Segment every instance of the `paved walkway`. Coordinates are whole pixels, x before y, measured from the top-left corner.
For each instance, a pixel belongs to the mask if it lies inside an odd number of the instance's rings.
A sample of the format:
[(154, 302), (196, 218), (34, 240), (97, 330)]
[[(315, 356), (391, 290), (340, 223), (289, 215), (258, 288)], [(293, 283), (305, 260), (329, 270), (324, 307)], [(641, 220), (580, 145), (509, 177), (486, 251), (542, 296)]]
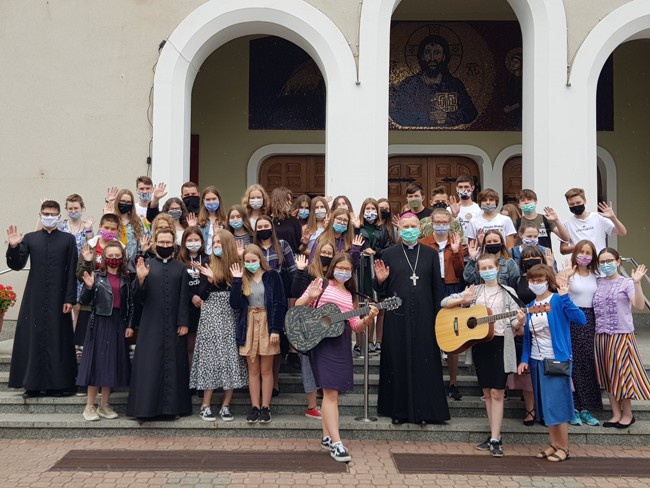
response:
[[(295, 473), (281, 471), (240, 473), (218, 472), (56, 472), (47, 470), (70, 449), (121, 449), (172, 450), (213, 449), (216, 456), (227, 456), (230, 450), (261, 450), (310, 451), (315, 456), (329, 456), (319, 446), (317, 441), (282, 439), (263, 440), (259, 439), (214, 439), (118, 437), (114, 438), (73, 441), (67, 440), (8, 440), (0, 442), (0, 484), (1, 488), (20, 487), (133, 487), (156, 486), (191, 486), (195, 487), (228, 486), (232, 488), (249, 488), (273, 486), (285, 487), (322, 486), (334, 487), (353, 486), (357, 487), (390, 486), (396, 487), (419, 486), (451, 486), (458, 488), (497, 486), (506, 487), (646, 487), (650, 485), (650, 478), (623, 478), (619, 477), (601, 478), (583, 477), (569, 478), (514, 476), (458, 475), (403, 475), (398, 473), (390, 453), (455, 454), (485, 456), (490, 454), (475, 451), (474, 445), (455, 443), (444, 444), (377, 441), (352, 441), (348, 443), (353, 459), (345, 474)], [(639, 448), (593, 446), (572, 446), (572, 456), (618, 456), (623, 463), (626, 457), (650, 458), (650, 445)], [(540, 446), (505, 445), (505, 455), (533, 455)]]

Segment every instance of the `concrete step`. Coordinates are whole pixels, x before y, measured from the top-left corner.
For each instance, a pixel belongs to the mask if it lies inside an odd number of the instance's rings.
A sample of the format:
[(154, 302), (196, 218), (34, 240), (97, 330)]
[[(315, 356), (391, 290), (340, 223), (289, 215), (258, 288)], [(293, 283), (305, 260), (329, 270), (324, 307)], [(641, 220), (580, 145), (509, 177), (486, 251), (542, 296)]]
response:
[[(233, 422), (204, 422), (195, 415), (176, 420), (147, 422), (141, 425), (134, 420), (123, 418), (86, 423), (80, 414), (2, 414), (0, 418), (0, 438), (81, 438), (126, 435), (178, 437), (243, 437), (266, 438), (310, 438), (319, 443), (322, 423), (303, 417), (274, 414), (270, 424), (246, 424), (244, 416), (238, 414)], [(421, 425), (405, 424), (397, 426), (391, 424), (390, 419), (381, 416), (376, 422), (360, 422), (349, 416), (340, 416), (340, 431), (343, 439), (361, 439), (451, 442), (482, 442), (488, 434), (487, 420), (480, 418), (465, 418), (453, 420), (444, 425)], [(650, 421), (637, 421), (632, 428), (622, 430), (597, 427), (570, 427), (570, 439), (573, 444), (627, 445), (648, 445), (650, 441)], [(509, 444), (548, 444), (548, 430), (538, 425), (530, 427), (523, 426), (519, 420), (505, 418), (502, 429), (502, 436), (506, 453)]]

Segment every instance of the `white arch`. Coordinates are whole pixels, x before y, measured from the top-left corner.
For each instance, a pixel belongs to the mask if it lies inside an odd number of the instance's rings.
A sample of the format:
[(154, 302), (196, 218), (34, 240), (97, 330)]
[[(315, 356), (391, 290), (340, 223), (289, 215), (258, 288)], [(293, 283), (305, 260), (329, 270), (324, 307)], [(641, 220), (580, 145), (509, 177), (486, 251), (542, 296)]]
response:
[[(351, 158), (358, 158), (363, 151), (363, 145), (355, 143), (360, 118), (359, 111), (340, 109), (353, 106), (356, 95), (356, 67), (353, 55), (343, 34), (330, 19), (314, 7), (300, 0), (210, 0), (195, 10), (178, 25), (162, 50), (154, 79), (153, 144), (153, 178), (157, 181), (165, 181), (173, 190), (179, 187), (189, 176), (189, 158), (191, 119), (191, 101), (192, 87), (198, 70), (205, 59), (226, 42), (239, 37), (255, 34), (275, 35), (287, 39), (304, 49), (319, 66), (327, 85), (326, 131), (326, 165), (327, 171), (326, 188), (328, 192), (347, 191), (353, 187), (355, 178), (362, 176), (346, 162)], [(334, 181), (331, 175), (345, 171), (353, 177)]]

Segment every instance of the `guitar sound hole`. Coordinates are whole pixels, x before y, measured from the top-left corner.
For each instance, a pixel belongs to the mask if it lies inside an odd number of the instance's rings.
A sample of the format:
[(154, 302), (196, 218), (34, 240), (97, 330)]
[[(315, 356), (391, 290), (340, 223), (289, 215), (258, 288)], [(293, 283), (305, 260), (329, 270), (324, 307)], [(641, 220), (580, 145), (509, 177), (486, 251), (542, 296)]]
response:
[(472, 317), (467, 320), (467, 325), (469, 329), (474, 329), (477, 325), (477, 319), (473, 317)]
[(331, 321), (329, 317), (322, 317), (320, 320), (321, 325), (326, 329), (330, 327), (331, 325)]

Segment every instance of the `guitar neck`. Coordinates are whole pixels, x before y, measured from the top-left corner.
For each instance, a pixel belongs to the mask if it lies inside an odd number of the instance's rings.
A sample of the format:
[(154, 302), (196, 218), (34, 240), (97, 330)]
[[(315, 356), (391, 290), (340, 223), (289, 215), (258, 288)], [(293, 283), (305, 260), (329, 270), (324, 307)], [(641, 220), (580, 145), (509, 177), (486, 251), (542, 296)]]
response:
[[(370, 306), (364, 306), (347, 312), (343, 312), (331, 315), (330, 316), (330, 320), (335, 323), (347, 320), (351, 318), (367, 314), (370, 310)], [(379, 310), (386, 308), (383, 302), (375, 304), (376, 308)]]
[[(477, 323), (486, 323), (495, 322), (499, 320), (508, 318), (516, 316), (518, 314), (518, 310), (510, 311), (484, 317), (476, 319)], [(521, 308), (520, 310), (525, 314), (529, 313), (529, 308)]]

